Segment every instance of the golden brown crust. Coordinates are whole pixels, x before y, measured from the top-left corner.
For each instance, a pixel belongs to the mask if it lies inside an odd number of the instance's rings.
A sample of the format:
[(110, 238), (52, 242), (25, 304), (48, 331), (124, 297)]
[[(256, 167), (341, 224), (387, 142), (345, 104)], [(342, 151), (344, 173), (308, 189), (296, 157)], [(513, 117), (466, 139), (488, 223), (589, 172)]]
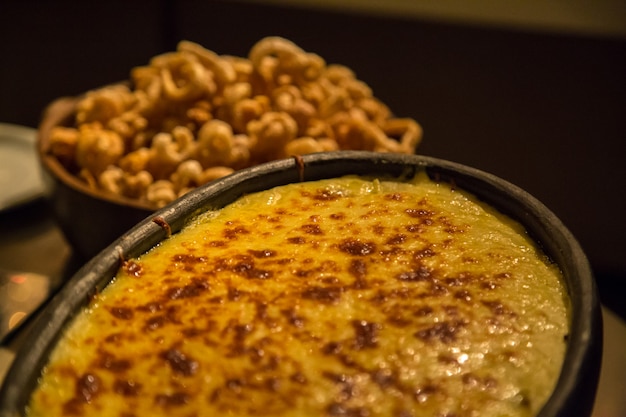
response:
[(563, 335), (567, 333), (567, 308), (560, 276), (515, 224), (448, 187), (421, 180), (412, 185), (352, 179), (302, 183), (245, 197), (241, 202), (205, 217), (138, 259), (125, 260), (118, 276), (69, 331), (66, 341), (53, 356), (32, 409), (65, 415), (133, 413), (137, 415), (266, 415), (365, 416), (454, 415), (458, 416), (533, 415), (542, 405), (556, 381), (564, 351)]

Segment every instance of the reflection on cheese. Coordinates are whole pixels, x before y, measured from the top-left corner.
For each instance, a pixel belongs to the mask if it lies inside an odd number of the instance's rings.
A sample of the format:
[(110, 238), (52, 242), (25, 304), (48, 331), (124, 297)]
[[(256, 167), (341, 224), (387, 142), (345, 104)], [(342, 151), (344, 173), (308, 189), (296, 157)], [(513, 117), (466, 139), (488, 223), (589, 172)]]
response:
[(75, 320), (52, 355), (29, 409), (32, 416), (368, 416), (526, 416), (536, 414), (554, 387), (563, 359), (568, 329), (568, 304), (560, 273), (531, 242), (520, 226), (447, 184), (430, 182), (424, 174), (409, 182), (370, 180), (354, 177), (294, 184), (250, 195), (221, 210), (203, 214), (183, 230), (139, 258), (125, 262), (116, 279)]

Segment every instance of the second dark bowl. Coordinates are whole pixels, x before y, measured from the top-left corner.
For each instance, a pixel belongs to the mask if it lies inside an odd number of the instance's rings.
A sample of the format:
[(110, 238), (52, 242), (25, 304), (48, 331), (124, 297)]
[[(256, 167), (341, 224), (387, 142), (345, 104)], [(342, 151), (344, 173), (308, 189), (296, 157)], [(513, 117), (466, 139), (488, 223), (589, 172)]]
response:
[(55, 100), (46, 108), (38, 130), (38, 154), (49, 193), (48, 202), (65, 237), (77, 255), (84, 260), (90, 259), (140, 221), (155, 211), (154, 208), (140, 201), (93, 190), (66, 169), (63, 165), (50, 151), (50, 137), (52, 129), (58, 126), (71, 126), (80, 97), (68, 97)]

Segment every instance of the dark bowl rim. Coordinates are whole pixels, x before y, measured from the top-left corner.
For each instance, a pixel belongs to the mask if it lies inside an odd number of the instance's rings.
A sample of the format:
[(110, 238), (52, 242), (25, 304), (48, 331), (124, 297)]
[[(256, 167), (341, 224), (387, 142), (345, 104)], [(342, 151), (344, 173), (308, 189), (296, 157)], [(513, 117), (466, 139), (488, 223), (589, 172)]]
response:
[[(586, 412), (575, 408), (576, 395), (590, 395), (585, 390), (592, 389), (595, 398), (601, 356), (602, 330), (600, 305), (592, 272), (585, 254), (575, 238), (553, 212), (524, 190), (492, 174), (454, 162), (421, 155), (387, 154), (364, 151), (339, 151), (306, 155), (274, 161), (238, 171), (226, 177), (201, 186), (146, 218), (84, 265), (52, 300), (42, 316), (50, 320), (38, 320), (28, 337), (28, 350), (19, 352), (0, 390), (0, 417), (16, 416), (23, 411), (31, 392), (53, 346), (67, 324), (95, 293), (102, 290), (110, 281), (123, 261), (142, 254), (170, 235), (180, 230), (190, 219), (202, 211), (220, 208), (245, 194), (292, 182), (308, 181), (345, 175), (379, 175), (409, 178), (424, 169), (431, 178), (452, 183), (521, 223), (544, 250), (546, 242), (555, 241), (546, 253), (566, 273), (576, 275), (565, 277), (571, 305), (571, 325), (566, 355), (556, 387), (539, 414), (540, 417), (568, 415), (574, 410)], [(588, 378), (588, 386), (581, 388), (581, 378)], [(330, 168), (339, 169), (343, 174), (337, 174)], [(591, 412), (593, 397), (587, 411)]]

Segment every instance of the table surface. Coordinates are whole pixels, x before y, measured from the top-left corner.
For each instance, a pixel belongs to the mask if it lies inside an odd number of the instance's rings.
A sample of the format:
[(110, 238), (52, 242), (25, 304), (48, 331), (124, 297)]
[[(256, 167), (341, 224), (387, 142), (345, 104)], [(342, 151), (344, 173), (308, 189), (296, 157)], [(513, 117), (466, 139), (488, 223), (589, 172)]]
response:
[[(38, 201), (31, 204), (0, 213), (0, 270), (35, 273), (47, 277), (49, 286), (53, 288), (59, 285), (82, 264), (81, 260), (76, 259), (43, 201)], [(604, 348), (601, 373), (593, 417), (621, 417), (626, 416), (626, 356), (623, 354), (626, 344), (626, 322), (620, 317), (607, 308), (603, 308), (604, 328)], [(19, 330), (0, 349), (0, 382), (7, 371), (15, 354), (19, 349), (28, 328)], [(6, 300), (0, 299), (0, 306), (7, 304)]]

